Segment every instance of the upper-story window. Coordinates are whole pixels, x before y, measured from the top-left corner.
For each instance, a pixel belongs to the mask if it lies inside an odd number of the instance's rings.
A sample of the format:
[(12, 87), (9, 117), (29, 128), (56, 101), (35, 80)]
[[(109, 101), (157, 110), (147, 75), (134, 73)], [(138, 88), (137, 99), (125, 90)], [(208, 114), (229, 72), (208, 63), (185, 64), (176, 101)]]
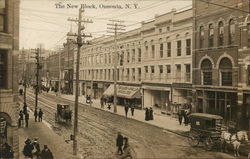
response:
[(167, 57), (171, 57), (171, 42), (168, 42), (167, 45)]
[(219, 46), (223, 46), (224, 44), (224, 25), (222, 21), (220, 23), (219, 21), (218, 30), (218, 44)]
[(235, 40), (235, 22), (232, 18), (229, 22), (229, 45), (234, 44)]
[(202, 76), (202, 84), (205, 85), (212, 85), (212, 64), (210, 60), (206, 59), (204, 60), (203, 60), (201, 64)]
[(200, 48), (203, 48), (204, 46), (204, 37), (205, 33), (204, 30), (204, 26), (200, 26), (200, 30), (199, 34), (200, 32), (199, 39)]
[(120, 55), (120, 66), (123, 66), (124, 56), (124, 52), (122, 51)]
[(138, 62), (141, 62), (141, 48), (138, 48)]
[(130, 61), (130, 53), (128, 49), (127, 51), (127, 63), (131, 62)]
[(163, 72), (163, 65), (159, 65), (159, 73), (162, 74)]
[(191, 39), (186, 39), (186, 55), (191, 55)]
[(135, 61), (135, 49), (132, 49), (132, 63), (136, 62)]
[(178, 40), (177, 43), (177, 56), (181, 56), (181, 40)]
[(155, 56), (155, 45), (152, 45), (152, 51), (151, 49), (152, 53), (151, 51), (151, 57), (154, 58)]
[(148, 73), (148, 66), (144, 66), (145, 72), (146, 73)]
[(219, 67), (220, 71), (221, 83), (222, 86), (232, 86), (232, 63), (230, 59), (228, 58), (223, 58), (220, 62)]
[(147, 41), (144, 42), (145, 50), (145, 56), (147, 59), (148, 55), (148, 50)]
[(208, 45), (209, 47), (213, 47), (214, 45), (214, 29), (213, 24), (209, 24), (209, 30), (208, 34), (209, 34), (208, 38), (209, 44)]
[(163, 46), (164, 47), (162, 42), (161, 44), (160, 42), (160, 58), (164, 57), (163, 56), (163, 48), (164, 50)]
[(2, 88), (6, 86), (7, 78), (6, 74), (7, 66), (7, 51), (1, 50), (0, 51), (0, 88)]
[(250, 46), (250, 23), (248, 23), (247, 26), (247, 39), (248, 37), (247, 42), (249, 48)]
[(0, 32), (4, 32), (6, 28), (5, 26), (6, 26), (5, 22), (6, 24), (6, 0), (0, 0)]
[(151, 72), (152, 74), (156, 72), (155, 71), (154, 66), (151, 66)]

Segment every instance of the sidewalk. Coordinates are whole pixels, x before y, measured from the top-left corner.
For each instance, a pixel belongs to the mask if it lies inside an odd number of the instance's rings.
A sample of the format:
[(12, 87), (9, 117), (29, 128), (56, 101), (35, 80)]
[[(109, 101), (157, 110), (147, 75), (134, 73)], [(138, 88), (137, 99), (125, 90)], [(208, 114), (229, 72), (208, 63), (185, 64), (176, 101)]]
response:
[[(162, 128), (173, 133), (180, 135), (185, 136), (190, 129), (190, 125), (186, 126), (184, 124), (180, 125), (178, 119), (167, 115), (161, 114), (162, 113), (158, 111), (154, 111), (154, 120), (146, 121), (145, 120), (145, 111), (143, 110), (135, 109), (134, 114), (134, 116), (131, 116), (131, 112), (129, 108), (128, 117), (128, 118), (132, 118), (139, 121)], [(111, 110), (107, 109), (107, 106), (104, 106), (104, 108), (101, 108), (100, 100), (93, 100), (92, 107), (93, 107), (106, 111), (113, 113), (113, 108), (111, 105)], [(125, 116), (125, 111), (123, 106), (119, 106), (118, 104), (117, 109), (117, 114), (123, 116)], [(61, 94), (61, 97), (65, 99), (67, 99), (73, 101), (75, 100), (75, 96), (73, 95), (71, 95)], [(82, 96), (83, 97), (79, 96), (79, 103), (86, 104), (86, 102), (86, 98)], [(49, 94), (51, 95), (55, 95), (55, 93), (50, 91)], [(87, 105), (91, 105), (89, 104), (87, 104)]]
[(62, 137), (56, 134), (49, 126), (45, 121), (41, 122), (36, 122), (34, 121), (33, 112), (29, 111), (29, 117), (30, 115), (29, 123), (29, 127), (27, 128), (19, 128), (19, 153), (20, 159), (25, 159), (25, 158), (22, 152), (23, 150), (24, 145), (24, 141), (28, 138), (32, 140), (33, 142), (34, 137), (38, 137), (38, 141), (40, 145), (41, 151), (42, 149), (45, 144), (49, 147), (52, 152), (55, 159), (79, 159), (79, 157), (76, 157), (72, 155), (72, 148), (71, 144), (67, 144)]

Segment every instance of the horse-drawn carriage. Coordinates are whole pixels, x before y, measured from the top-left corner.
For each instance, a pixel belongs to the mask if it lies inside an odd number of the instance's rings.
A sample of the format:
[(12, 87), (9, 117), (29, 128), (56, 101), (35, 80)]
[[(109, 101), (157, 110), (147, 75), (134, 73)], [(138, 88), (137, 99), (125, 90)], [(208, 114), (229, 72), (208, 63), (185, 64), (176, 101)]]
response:
[(71, 121), (72, 115), (72, 111), (70, 109), (70, 105), (66, 104), (57, 104), (57, 110), (55, 114), (55, 121), (58, 122), (63, 122), (70, 123)]
[(190, 115), (190, 121), (191, 127), (190, 132), (188, 136), (188, 141), (191, 146), (196, 146), (200, 143), (203, 143), (205, 147), (206, 150), (210, 150), (215, 146), (219, 144), (220, 144), (220, 140), (222, 129), (222, 122), (223, 118), (221, 116), (209, 114), (201, 113), (194, 113)]
[(227, 149), (227, 145), (231, 145), (232, 148), (235, 156), (239, 156), (239, 148), (242, 143), (249, 143), (248, 138), (247, 131), (237, 131), (234, 133), (230, 133), (227, 129), (223, 129), (222, 127), (223, 118), (220, 116), (211, 114), (199, 113), (192, 113), (190, 116), (190, 120), (191, 128), (188, 137), (188, 141), (191, 146), (196, 146), (200, 144), (198, 143), (203, 143), (205, 147), (206, 150), (212, 150), (213, 147), (219, 148), (222, 150), (223, 146), (226, 150)]

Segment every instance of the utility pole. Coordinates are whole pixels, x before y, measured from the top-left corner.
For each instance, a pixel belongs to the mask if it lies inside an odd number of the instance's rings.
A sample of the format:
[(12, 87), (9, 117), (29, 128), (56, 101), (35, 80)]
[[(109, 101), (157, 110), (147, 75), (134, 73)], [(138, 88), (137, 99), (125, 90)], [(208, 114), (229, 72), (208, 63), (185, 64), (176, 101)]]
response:
[(79, 70), (80, 56), (81, 46), (85, 43), (82, 41), (82, 37), (93, 37), (90, 35), (83, 34), (80, 32), (86, 28), (81, 24), (84, 23), (93, 23), (92, 20), (87, 19), (87, 20), (82, 19), (82, 15), (85, 9), (81, 8), (79, 10), (79, 15), (78, 19), (73, 19), (69, 18), (68, 21), (78, 22), (78, 34), (73, 35), (76, 36), (77, 36), (77, 46), (78, 44), (77, 52), (77, 56), (76, 61), (77, 59), (76, 66), (76, 78), (75, 95), (75, 104), (74, 119), (74, 123), (73, 140), (73, 155), (77, 155), (77, 144), (78, 126), (78, 98), (79, 76)]
[(39, 58), (40, 58), (39, 54), (41, 49), (38, 48), (36, 49), (31, 50), (35, 52), (32, 53), (35, 53), (35, 57), (33, 58), (36, 58), (36, 67), (37, 65), (36, 72), (36, 80), (35, 95), (35, 109), (37, 109), (38, 101), (39, 84), (39, 69), (41, 68), (40, 64), (39, 60), (40, 62)]
[(95, 70), (91, 69), (91, 86), (90, 99), (90, 106), (92, 106), (93, 90), (93, 83), (94, 77), (93, 79), (94, 75), (94, 71)]
[(117, 43), (117, 34), (122, 32), (118, 32), (118, 30), (126, 30), (121, 27), (125, 27), (125, 25), (120, 24), (125, 21), (115, 20), (111, 20), (109, 21), (113, 23), (107, 24), (108, 25), (113, 27), (110, 27), (106, 28), (114, 31), (108, 31), (108, 33), (114, 33), (114, 45), (115, 49), (114, 56), (114, 77), (113, 75), (114, 79), (114, 113), (117, 113), (117, 70), (118, 60)]
[(59, 62), (58, 60), (59, 66), (59, 77), (58, 80), (59, 78), (58, 87), (58, 95), (60, 98), (61, 94), (61, 53), (59, 48), (58, 54), (58, 58)]

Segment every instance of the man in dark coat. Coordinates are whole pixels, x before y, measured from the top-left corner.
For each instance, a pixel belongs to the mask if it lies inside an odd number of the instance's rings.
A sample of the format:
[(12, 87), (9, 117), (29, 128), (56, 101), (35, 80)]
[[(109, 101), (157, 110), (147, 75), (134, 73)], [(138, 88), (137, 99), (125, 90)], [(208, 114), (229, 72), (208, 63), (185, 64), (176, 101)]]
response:
[(29, 139), (28, 138), (25, 142), (25, 147), (24, 145), (23, 153), (25, 157), (28, 157), (33, 159), (33, 153), (32, 152), (34, 148), (32, 144), (31, 145), (31, 140)]
[(150, 107), (149, 112), (149, 120), (153, 120), (153, 111), (152, 107)]
[(28, 127), (29, 114), (28, 111), (24, 114), (25, 116), (25, 126)]
[(39, 117), (38, 121), (41, 122), (42, 122), (43, 113), (42, 109), (39, 109), (38, 116)]
[(33, 143), (33, 145), (36, 150), (33, 154), (36, 156), (38, 157), (36, 158), (39, 158), (41, 150), (40, 152), (40, 144), (38, 143), (38, 139), (39, 138), (35, 137)]
[[(119, 131), (118, 134), (116, 141), (116, 145), (118, 148), (117, 152), (118, 154), (122, 155), (123, 153), (122, 147), (123, 145), (123, 137)], [(121, 153), (119, 153), (119, 152), (120, 152)]]
[(23, 126), (23, 120), (24, 120), (23, 116), (23, 112), (22, 109), (19, 113), (18, 126), (21, 127)]
[(14, 151), (13, 153), (12, 149), (10, 145), (7, 144), (9, 143), (4, 143), (2, 149), (2, 154), (0, 155), (0, 159), (2, 157), (4, 159), (13, 159), (14, 157)]
[(149, 119), (149, 109), (147, 107), (145, 110), (145, 120), (148, 121)]
[(134, 116), (135, 103), (134, 105), (134, 102), (131, 106), (131, 115)]
[(104, 108), (104, 100), (103, 95), (100, 100), (101, 108)]
[(36, 108), (34, 112), (35, 122), (37, 122), (38, 113), (37, 108)]
[(126, 103), (124, 108), (125, 110), (125, 115), (127, 119), (127, 116), (129, 108), (127, 104)]
[(44, 148), (41, 153), (41, 159), (53, 159), (53, 155), (49, 148), (48, 149), (47, 145), (44, 145)]

